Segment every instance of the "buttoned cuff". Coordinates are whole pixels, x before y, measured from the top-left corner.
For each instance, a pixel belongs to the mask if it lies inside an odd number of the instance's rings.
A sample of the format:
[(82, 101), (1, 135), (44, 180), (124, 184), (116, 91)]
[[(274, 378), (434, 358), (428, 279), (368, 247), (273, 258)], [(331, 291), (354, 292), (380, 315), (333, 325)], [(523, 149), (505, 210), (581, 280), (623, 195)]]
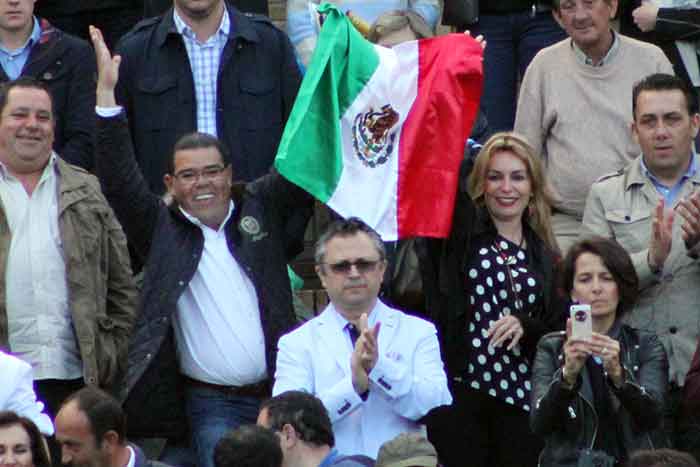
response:
[(395, 362), (389, 359), (380, 356), (372, 371), (368, 375), (370, 380), (380, 391), (390, 398), (393, 399), (400, 397), (407, 391), (401, 386), (405, 385), (406, 377), (408, 370), (407, 366)]
[(329, 413), (332, 423), (344, 417), (353, 411), (364, 402), (356, 392), (353, 386), (351, 377), (347, 376), (340, 381), (323, 396), (323, 402)]

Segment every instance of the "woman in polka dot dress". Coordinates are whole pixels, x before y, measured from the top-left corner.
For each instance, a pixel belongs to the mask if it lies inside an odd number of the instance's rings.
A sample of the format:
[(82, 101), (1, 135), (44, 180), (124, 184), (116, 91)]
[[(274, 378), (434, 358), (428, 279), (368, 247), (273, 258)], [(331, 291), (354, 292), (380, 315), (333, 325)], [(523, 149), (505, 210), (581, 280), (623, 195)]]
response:
[(438, 449), (442, 462), (448, 467), (465, 465), (465, 451), (471, 467), (528, 467), (536, 465), (542, 442), (529, 429), (531, 364), (538, 339), (547, 332), (564, 327), (563, 306), (552, 286), (554, 266), (558, 251), (550, 224), (550, 198), (540, 160), (521, 137), (512, 133), (497, 133), (488, 140), (470, 168), (467, 161), (462, 167), (460, 190), (455, 206), (452, 231), (447, 240), (428, 242), (423, 260), (424, 286), (430, 313), (439, 328), (455, 401), (448, 412), (429, 424), (429, 434)]

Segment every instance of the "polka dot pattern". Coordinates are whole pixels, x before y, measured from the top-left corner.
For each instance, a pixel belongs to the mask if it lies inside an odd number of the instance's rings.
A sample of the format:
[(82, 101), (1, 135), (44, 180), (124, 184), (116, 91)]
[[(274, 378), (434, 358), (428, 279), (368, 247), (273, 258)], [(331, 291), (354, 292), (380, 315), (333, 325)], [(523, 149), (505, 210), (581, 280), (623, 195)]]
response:
[[(531, 388), (529, 362), (521, 354), (519, 345), (507, 351), (508, 340), (500, 347), (490, 346), (489, 328), (501, 319), (513, 312), (526, 312), (540, 306), (542, 290), (536, 276), (529, 272), (525, 251), (515, 244), (499, 236), (497, 243), (485, 241), (477, 245), (465, 271), (465, 291), (469, 297), (472, 313), (466, 329), (466, 341), (472, 350), (469, 354), (467, 370), (464, 380), (468, 387), (488, 394), (507, 403), (528, 411)], [(513, 290), (517, 290), (517, 297)]]

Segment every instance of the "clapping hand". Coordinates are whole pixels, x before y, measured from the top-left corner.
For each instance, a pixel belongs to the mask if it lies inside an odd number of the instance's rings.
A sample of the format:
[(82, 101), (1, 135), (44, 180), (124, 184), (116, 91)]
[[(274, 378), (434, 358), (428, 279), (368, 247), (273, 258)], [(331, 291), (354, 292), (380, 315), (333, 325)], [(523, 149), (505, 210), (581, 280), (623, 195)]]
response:
[(381, 323), (376, 323), (373, 328), (369, 328), (367, 314), (363, 313), (359, 319), (358, 328), (360, 335), (356, 341), (354, 350), (351, 356), (351, 366), (353, 387), (358, 394), (363, 394), (369, 389), (369, 374), (375, 366), (378, 359), (378, 335)]

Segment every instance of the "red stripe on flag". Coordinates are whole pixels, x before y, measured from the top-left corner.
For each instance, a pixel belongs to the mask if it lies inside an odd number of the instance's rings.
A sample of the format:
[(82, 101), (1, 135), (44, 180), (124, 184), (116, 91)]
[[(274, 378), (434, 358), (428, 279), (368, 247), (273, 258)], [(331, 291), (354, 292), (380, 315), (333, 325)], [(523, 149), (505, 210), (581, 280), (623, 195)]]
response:
[(399, 238), (415, 236), (446, 237), (450, 231), (460, 163), (464, 155), (464, 147), (477, 114), (482, 86), (482, 47), (474, 40), (463, 34), (450, 34), (443, 36), (419, 41), (419, 67), (417, 97), (403, 126), (399, 146), (398, 205), (397, 210)]

